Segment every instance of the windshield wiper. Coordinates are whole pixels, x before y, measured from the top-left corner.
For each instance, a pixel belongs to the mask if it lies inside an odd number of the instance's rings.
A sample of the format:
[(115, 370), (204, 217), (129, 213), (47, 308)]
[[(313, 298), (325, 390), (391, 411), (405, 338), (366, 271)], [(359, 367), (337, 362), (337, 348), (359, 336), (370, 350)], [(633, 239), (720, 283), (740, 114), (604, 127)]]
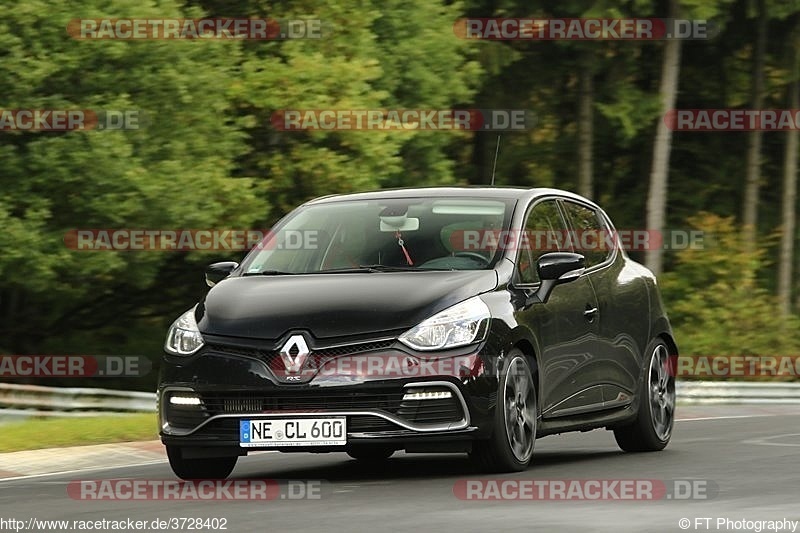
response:
[(243, 276), (251, 276), (262, 275), (266, 276), (271, 275), (293, 275), (295, 273), (276, 270), (262, 270), (264, 271), (248, 272), (244, 273)]
[(372, 264), (368, 265), (359, 265), (359, 268), (368, 269), (372, 271), (381, 272), (404, 271), (414, 271), (427, 270), (411, 266), (393, 266), (378, 264)]
[(441, 271), (449, 269), (433, 268), (421, 268), (410, 266), (393, 266), (377, 264), (372, 264), (368, 265), (360, 265), (356, 267), (348, 267), (306, 272), (289, 272), (277, 270), (266, 270), (244, 273), (243, 276), (266, 276), (316, 274), (358, 273), (393, 272), (432, 271)]
[(369, 265), (360, 265), (357, 267), (351, 267), (323, 270), (318, 271), (314, 273), (355, 273), (364, 272), (368, 273), (377, 272), (399, 272), (422, 271), (445, 270), (443, 269), (420, 268), (411, 266), (393, 266), (378, 264), (371, 264)]

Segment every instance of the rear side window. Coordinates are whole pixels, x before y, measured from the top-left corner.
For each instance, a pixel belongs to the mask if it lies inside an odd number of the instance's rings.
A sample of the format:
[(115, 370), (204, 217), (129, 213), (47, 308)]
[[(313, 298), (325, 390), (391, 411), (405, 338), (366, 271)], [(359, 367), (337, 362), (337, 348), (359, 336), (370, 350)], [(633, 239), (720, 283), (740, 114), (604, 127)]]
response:
[(584, 255), (586, 262), (586, 269), (604, 262), (611, 255), (612, 249), (608, 240), (610, 234), (596, 210), (568, 201), (563, 201), (563, 206), (572, 228), (571, 239), (575, 252)]

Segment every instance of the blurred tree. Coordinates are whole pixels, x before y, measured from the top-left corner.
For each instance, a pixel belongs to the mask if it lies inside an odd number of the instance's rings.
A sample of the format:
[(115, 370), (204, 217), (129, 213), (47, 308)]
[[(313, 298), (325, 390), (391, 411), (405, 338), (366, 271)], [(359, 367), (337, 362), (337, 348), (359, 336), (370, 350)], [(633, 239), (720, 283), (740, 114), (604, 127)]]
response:
[(481, 81), (479, 64), (470, 58), (467, 43), (454, 37), (453, 25), (460, 12), (460, 4), (422, 0), (404, 1), (396, 0), (365, 2), (359, 0), (294, 2), (283, 4), (255, 0), (237, 3), (233, 8), (228, 1), (206, 0), (195, 2), (214, 16), (256, 16), (283, 19), (320, 19), (323, 24), (323, 38), (264, 43), (246, 43), (238, 68), (241, 75), (229, 93), (238, 115), (246, 119), (249, 151), (238, 158), (236, 175), (257, 178), (259, 191), (274, 209), (270, 222), (303, 201), (321, 195), (393, 186), (449, 184), (455, 182), (454, 165), (448, 154), (467, 138), (466, 132), (408, 131), (277, 131), (269, 121), (274, 112), (285, 109), (450, 109), (468, 104)]
[[(653, 159), (651, 171), (647, 205), (647, 227), (649, 231), (663, 232), (665, 225), (665, 215), (667, 203), (669, 166), (672, 132), (664, 120), (658, 120), (653, 150)], [(661, 116), (675, 108), (678, 87), (680, 67), (681, 39), (670, 39), (665, 43), (660, 86), (661, 106)], [(663, 266), (663, 250), (661, 246), (647, 251), (645, 263), (647, 267), (657, 275), (661, 274)], [(668, 17), (673, 20), (678, 18), (679, 10), (679, 0), (669, 0)]]
[[(798, 151), (800, 147), (798, 143), (798, 130), (790, 129), (786, 134), (783, 175), (783, 188), (781, 237), (778, 270), (778, 286), (777, 293), (781, 315), (785, 317), (789, 315), (791, 310), (792, 282), (792, 271), (796, 234), (797, 184)], [(790, 70), (790, 77), (787, 89), (788, 95), (788, 109), (800, 109), (800, 80), (798, 80), (800, 63), (800, 16), (794, 32), (788, 41)]]
[(579, 98), (578, 121), (579, 130), (578, 135), (578, 165), (579, 169), (578, 188), (578, 193), (588, 198), (593, 198), (594, 179), (593, 168), (594, 120), (593, 57), (591, 53), (585, 52), (583, 56), (579, 74)]
[[(761, 150), (763, 133), (757, 129), (748, 133), (748, 146), (746, 164), (746, 173), (742, 221), (745, 241), (750, 249), (755, 249), (756, 243), (758, 216), (759, 192), (761, 184)], [(766, 0), (755, 0), (756, 6), (756, 37), (752, 63), (751, 109), (762, 109), (764, 100), (764, 75), (768, 18)]]
[(187, 269), (195, 269), (203, 254), (171, 254), (167, 252), (74, 252), (64, 247), (64, 233), (73, 228), (157, 228), (248, 227), (269, 208), (256, 202), (249, 180), (229, 180), (235, 158), (246, 151), (245, 138), (229, 113), (230, 105), (226, 95), (237, 76), (233, 59), (241, 55), (237, 42), (146, 41), (80, 41), (71, 39), (65, 30), (70, 19), (82, 17), (122, 17), (134, 13), (141, 17), (179, 17), (182, 13), (177, 2), (143, 3), (137, 0), (89, 0), (78, 3), (57, 3), (35, 0), (7, 6), (0, 24), (0, 92), (3, 108), (140, 110), (144, 115), (144, 125), (138, 130), (67, 132), (0, 132), (0, 250), (0, 348), (8, 352), (27, 353), (50, 349), (81, 351), (96, 344), (86, 341), (87, 336), (104, 336), (106, 352), (118, 350), (133, 333), (131, 320), (156, 320), (153, 338), (140, 343), (140, 348), (158, 348), (171, 316), (188, 306), (202, 282), (199, 276), (188, 287), (184, 281)]

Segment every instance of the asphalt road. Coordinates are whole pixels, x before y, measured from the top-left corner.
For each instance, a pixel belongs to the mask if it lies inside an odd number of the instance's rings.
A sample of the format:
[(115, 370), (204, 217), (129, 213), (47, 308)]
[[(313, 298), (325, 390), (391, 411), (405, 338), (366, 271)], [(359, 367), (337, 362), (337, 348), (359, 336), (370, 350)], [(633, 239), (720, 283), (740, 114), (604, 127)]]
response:
[[(226, 517), (228, 532), (255, 531), (547, 531), (756, 531), (754, 524), (718, 526), (717, 518), (736, 520), (800, 520), (800, 409), (796, 406), (681, 407), (670, 447), (661, 453), (627, 454), (620, 452), (610, 432), (603, 431), (548, 437), (538, 441), (533, 465), (527, 472), (498, 476), (479, 475), (462, 455), (396, 455), (379, 471), (371, 471), (339, 453), (320, 455), (265, 453), (241, 459), (232, 477), (239, 479), (303, 480), (321, 483), (319, 499), (256, 501), (85, 501), (68, 496), (67, 486), (76, 480), (133, 479), (174, 479), (167, 464), (93, 470), (0, 482), (0, 518), (70, 520), (150, 520), (177, 517)], [(490, 478), (508, 480), (640, 479), (661, 480), (670, 487), (673, 480), (698, 480), (706, 483), (706, 499), (625, 501), (475, 501), (456, 498), (453, 489), (458, 480)], [(692, 520), (688, 530), (678, 527), (681, 518)], [(707, 524), (695, 518), (712, 518)]]

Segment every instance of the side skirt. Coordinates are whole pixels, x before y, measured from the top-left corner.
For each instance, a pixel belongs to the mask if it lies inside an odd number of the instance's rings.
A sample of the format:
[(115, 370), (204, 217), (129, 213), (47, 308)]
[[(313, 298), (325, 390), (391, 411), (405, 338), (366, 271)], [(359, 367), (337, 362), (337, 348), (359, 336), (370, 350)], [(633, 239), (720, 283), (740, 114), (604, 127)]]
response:
[(614, 426), (618, 426), (625, 425), (634, 421), (637, 415), (637, 412), (633, 404), (621, 408), (617, 408), (585, 415), (569, 416), (540, 420), (537, 436), (538, 437), (561, 433), (577, 431), (588, 431), (600, 428), (613, 429)]

